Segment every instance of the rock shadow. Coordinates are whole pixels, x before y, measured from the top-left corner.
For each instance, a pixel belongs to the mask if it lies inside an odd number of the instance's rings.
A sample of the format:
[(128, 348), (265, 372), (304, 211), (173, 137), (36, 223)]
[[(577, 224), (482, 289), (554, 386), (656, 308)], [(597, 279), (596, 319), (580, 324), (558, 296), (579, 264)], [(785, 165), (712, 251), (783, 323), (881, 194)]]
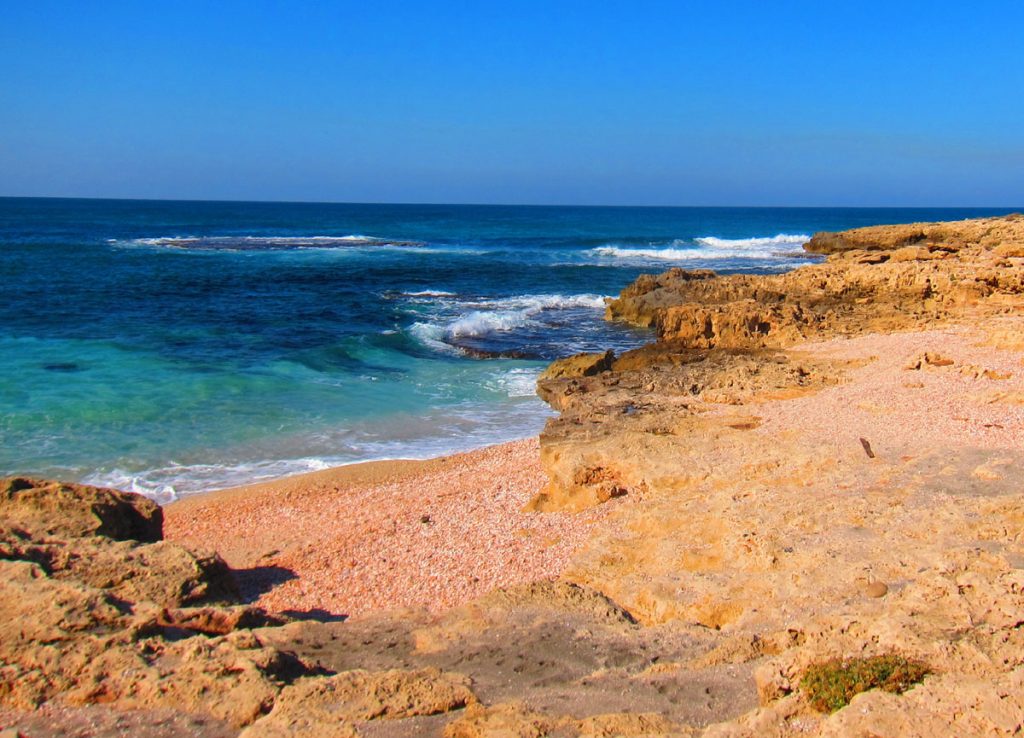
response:
[(239, 591), (244, 602), (251, 602), (280, 585), (286, 582), (297, 579), (298, 575), (290, 568), (271, 565), (239, 569), (233, 569), (232, 572), (238, 585)]
[(344, 622), (350, 617), (346, 614), (333, 613), (322, 608), (312, 608), (308, 610), (289, 609), (281, 611), (280, 614), (287, 617), (302, 620), (314, 621), (323, 623), (338, 622)]

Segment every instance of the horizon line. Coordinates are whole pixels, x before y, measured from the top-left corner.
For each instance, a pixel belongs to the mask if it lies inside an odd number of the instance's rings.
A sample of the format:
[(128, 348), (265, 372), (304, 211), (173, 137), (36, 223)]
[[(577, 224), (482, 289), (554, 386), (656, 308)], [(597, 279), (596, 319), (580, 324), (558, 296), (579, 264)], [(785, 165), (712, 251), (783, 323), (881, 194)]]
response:
[(0, 195), (0, 200), (79, 200), (121, 202), (182, 203), (206, 203), (308, 205), (404, 206), (471, 207), (577, 208), (692, 209), (871, 209), (965, 210), (974, 209), (1024, 211), (1024, 206), (992, 205), (746, 205), (742, 204), (714, 205), (590, 204), (568, 203), (505, 203), (483, 202), (439, 202), (352, 201), (251, 199), (222, 199), (174, 198), (41, 195)]

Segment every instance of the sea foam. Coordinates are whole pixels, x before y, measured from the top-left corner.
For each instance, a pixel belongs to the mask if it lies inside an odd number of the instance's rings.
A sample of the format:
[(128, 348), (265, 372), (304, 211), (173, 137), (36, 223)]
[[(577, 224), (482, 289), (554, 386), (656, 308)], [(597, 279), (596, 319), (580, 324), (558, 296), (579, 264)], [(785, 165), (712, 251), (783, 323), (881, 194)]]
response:
[(503, 298), (458, 301), (453, 304), (461, 311), (457, 317), (434, 322), (416, 322), (409, 328), (411, 335), (424, 345), (432, 349), (446, 353), (460, 353), (459, 349), (450, 343), (461, 338), (479, 338), (498, 332), (507, 332), (533, 324), (540, 324), (545, 313), (573, 309), (599, 310), (605, 307), (605, 297), (593, 294), (573, 295), (552, 294), (548, 295), (526, 295)]
[(794, 251), (810, 240), (810, 236), (802, 234), (780, 234), (770, 237), (757, 237), (737, 239), (726, 239), (712, 236), (698, 237), (691, 242), (681, 239), (676, 239), (661, 247), (654, 246), (641, 248), (615, 245), (608, 245), (595, 248), (593, 252), (601, 256), (623, 259), (678, 261), (736, 259), (769, 259), (793, 256)]

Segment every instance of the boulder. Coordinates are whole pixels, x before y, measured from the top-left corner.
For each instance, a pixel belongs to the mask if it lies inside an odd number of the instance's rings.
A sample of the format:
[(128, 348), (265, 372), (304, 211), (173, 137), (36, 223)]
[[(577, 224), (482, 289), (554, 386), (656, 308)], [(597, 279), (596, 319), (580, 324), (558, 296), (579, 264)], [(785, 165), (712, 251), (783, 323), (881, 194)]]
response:
[(611, 369), (615, 356), (614, 351), (610, 350), (603, 353), (582, 353), (569, 357), (557, 360), (547, 367), (538, 378), (538, 382), (554, 379), (571, 378), (586, 376), (592, 376)]
[(14, 527), (33, 530), (37, 535), (64, 538), (97, 535), (116, 540), (132, 540), (149, 543), (163, 540), (163, 511), (155, 502), (138, 494), (84, 485), (39, 480), (21, 477), (12, 477), (0, 481), (0, 520)]

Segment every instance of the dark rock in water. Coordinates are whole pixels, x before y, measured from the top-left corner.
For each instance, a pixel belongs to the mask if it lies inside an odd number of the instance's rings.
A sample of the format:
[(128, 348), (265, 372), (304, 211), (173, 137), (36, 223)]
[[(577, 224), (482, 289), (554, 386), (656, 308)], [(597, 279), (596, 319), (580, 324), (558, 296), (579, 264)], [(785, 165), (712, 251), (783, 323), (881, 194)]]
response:
[(465, 353), (469, 358), (486, 359), (502, 358), (507, 359), (536, 360), (542, 358), (539, 354), (516, 349), (506, 350), (492, 350), (461, 344), (453, 344), (459, 349)]
[(73, 537), (96, 535), (120, 541), (158, 542), (163, 539), (163, 511), (155, 502), (137, 494), (76, 484), (43, 481), (20, 477), (0, 480), (0, 517), (19, 528), (44, 531), (48, 534)]
[(53, 372), (68, 373), (81, 371), (82, 367), (78, 364), (74, 363), (55, 363), (51, 364), (47, 364), (43, 366), (44, 370)]

